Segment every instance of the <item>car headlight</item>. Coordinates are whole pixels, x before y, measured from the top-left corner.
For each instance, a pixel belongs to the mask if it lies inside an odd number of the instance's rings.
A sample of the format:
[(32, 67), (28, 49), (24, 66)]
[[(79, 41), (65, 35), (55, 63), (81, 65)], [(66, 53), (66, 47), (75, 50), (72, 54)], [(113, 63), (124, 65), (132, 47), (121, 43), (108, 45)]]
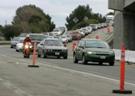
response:
[(32, 48), (32, 46), (29, 47)]
[(91, 52), (86, 52), (89, 54), (93, 54), (93, 52), (89, 51)]
[(89, 52), (86, 53), (88, 54), (96, 54), (96, 52), (89, 51)]
[(28, 49), (30, 47), (27, 45), (25, 45), (25, 49)]

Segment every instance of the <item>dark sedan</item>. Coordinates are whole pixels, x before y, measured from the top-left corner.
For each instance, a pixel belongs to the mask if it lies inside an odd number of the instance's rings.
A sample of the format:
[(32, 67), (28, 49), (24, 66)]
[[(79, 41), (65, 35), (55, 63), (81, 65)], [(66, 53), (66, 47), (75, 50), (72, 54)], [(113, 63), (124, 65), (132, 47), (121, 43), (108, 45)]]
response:
[(114, 51), (111, 49), (110, 49), (109, 45), (105, 42), (100, 40), (92, 39), (88, 39), (84, 40), (81, 40), (77, 46), (73, 54), (74, 59), (74, 63), (76, 63), (80, 60), (83, 60), (81, 61), (85, 64), (89, 62), (87, 61), (95, 62), (99, 62), (99, 64), (102, 64), (104, 62), (109, 63), (110, 66), (113, 66), (114, 65), (115, 57)]
[(58, 58), (63, 57), (65, 59), (69, 58), (68, 57), (68, 50), (63, 44), (61, 40), (56, 38), (49, 38), (45, 39), (38, 44), (38, 48), (37, 49), (38, 53), (38, 57), (42, 57), (46, 58), (48, 56), (56, 56)]

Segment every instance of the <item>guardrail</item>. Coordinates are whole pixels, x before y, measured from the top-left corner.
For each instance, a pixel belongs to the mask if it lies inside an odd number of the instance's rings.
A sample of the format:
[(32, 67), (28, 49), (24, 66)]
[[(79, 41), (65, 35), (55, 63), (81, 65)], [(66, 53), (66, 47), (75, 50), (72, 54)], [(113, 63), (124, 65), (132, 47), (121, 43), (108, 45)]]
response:
[(0, 41), (0, 45), (9, 45), (10, 43), (10, 41)]

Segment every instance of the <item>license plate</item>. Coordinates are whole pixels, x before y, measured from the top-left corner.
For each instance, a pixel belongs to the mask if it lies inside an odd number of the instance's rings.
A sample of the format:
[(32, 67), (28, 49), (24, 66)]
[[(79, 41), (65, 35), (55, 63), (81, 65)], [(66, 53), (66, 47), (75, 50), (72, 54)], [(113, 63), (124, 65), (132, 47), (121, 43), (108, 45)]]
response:
[(106, 59), (106, 56), (100, 56), (100, 59)]
[(55, 55), (60, 55), (60, 53), (59, 52), (55, 52)]

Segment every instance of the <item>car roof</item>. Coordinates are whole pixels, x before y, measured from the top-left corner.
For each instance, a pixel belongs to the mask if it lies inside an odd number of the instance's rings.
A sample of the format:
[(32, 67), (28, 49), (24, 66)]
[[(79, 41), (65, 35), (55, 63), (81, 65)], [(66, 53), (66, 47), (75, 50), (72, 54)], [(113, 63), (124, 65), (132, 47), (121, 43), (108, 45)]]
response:
[(43, 35), (45, 34), (39, 33), (30, 33), (27, 35)]
[(97, 41), (99, 41), (106, 42), (100, 39), (96, 39), (92, 38), (93, 39), (86, 38), (81, 40), (86, 41), (90, 40), (93, 41), (91, 40)]
[(59, 40), (61, 39), (55, 38), (45, 38), (45, 40)]

